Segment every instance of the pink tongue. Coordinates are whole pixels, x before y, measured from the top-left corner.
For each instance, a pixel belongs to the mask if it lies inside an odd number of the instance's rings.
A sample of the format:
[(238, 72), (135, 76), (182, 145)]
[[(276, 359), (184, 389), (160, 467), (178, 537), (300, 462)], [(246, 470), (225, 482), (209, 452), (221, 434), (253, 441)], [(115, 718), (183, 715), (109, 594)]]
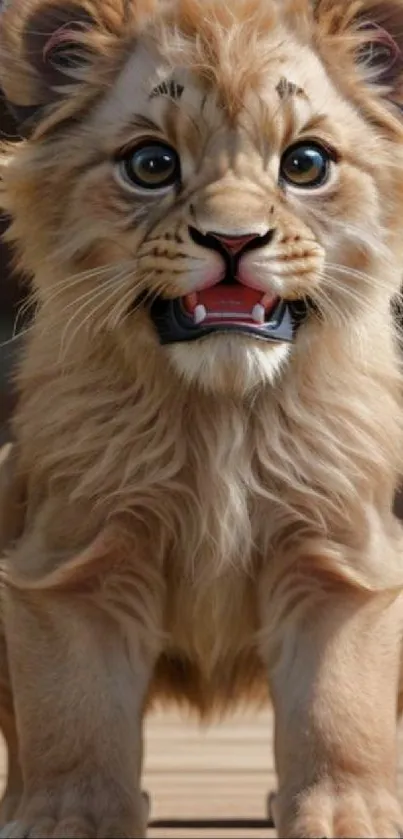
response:
[(198, 292), (198, 303), (204, 305), (208, 313), (251, 313), (253, 307), (261, 301), (263, 295), (262, 292), (240, 284), (228, 285), (221, 283), (212, 287), (204, 289)]

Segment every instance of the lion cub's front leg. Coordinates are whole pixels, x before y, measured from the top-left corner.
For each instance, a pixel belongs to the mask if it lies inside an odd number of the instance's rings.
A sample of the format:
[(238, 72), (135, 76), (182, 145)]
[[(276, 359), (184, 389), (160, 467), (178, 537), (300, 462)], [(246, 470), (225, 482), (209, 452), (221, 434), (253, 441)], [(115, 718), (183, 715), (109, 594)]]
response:
[(276, 731), (275, 741), (279, 788), (274, 813), (279, 836), (286, 837), (396, 837), (402, 834), (403, 819), (396, 793), (396, 713), (403, 601), (402, 596), (358, 593), (340, 581), (303, 578), (300, 572), (293, 582), (292, 576), (281, 589), (282, 602), (272, 604), (281, 620), (276, 635), (272, 635), (265, 649), (275, 705)]
[[(122, 590), (113, 586), (109, 608), (104, 608), (108, 581), (105, 577), (96, 590), (86, 585), (50, 590), (7, 586), (5, 598), (5, 618), (20, 743), (20, 753), (24, 782), (24, 793), (15, 822), (5, 835), (19, 837), (145, 837), (145, 810), (140, 791), (143, 707), (156, 655), (155, 645), (148, 636), (146, 614), (158, 615), (156, 604), (145, 603), (145, 592), (152, 600), (151, 587), (141, 585), (139, 567), (136, 603), (136, 576), (131, 576), (130, 609), (120, 617)], [(133, 556), (133, 574), (136, 567)]]

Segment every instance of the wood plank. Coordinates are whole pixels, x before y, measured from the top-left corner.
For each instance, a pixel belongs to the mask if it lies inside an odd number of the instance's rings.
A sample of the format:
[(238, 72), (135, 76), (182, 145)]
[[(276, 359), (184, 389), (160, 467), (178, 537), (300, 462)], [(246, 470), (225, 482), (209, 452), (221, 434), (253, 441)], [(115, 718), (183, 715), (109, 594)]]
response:
[(202, 773), (196, 771), (191, 773), (144, 773), (143, 787), (150, 793), (152, 802), (151, 818), (252, 818), (259, 819), (266, 817), (266, 800), (268, 791), (276, 785), (274, 773), (249, 772), (245, 773), (218, 772)]
[[(272, 717), (269, 712), (258, 714), (239, 714), (207, 729), (195, 721), (173, 712), (155, 714), (146, 725), (146, 738), (144, 788), (149, 791), (152, 801), (151, 818), (253, 818), (257, 819), (266, 817), (266, 800), (268, 792), (274, 788), (276, 781), (272, 761)], [(226, 839), (246, 839), (245, 830), (191, 830), (191, 839), (208, 839), (214, 837)], [(184, 839), (190, 835), (189, 830), (149, 830), (150, 839)], [(269, 830), (250, 830), (251, 839), (274, 836)]]
[(191, 834), (186, 830), (163, 829), (165, 830), (150, 829), (147, 835), (148, 839), (270, 839), (276, 836), (275, 831), (265, 831), (255, 830), (248, 835), (242, 830), (235, 831), (223, 830), (223, 831), (215, 829), (213, 831), (207, 830), (192, 830)]

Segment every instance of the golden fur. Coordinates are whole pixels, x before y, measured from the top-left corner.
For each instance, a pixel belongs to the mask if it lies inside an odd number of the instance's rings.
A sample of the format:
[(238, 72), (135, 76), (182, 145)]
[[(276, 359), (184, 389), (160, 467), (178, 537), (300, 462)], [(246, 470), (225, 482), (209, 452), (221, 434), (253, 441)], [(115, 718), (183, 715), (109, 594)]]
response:
[[(239, 0), (76, 0), (63, 8), (50, 0), (11, 0), (1, 19), (0, 75), (8, 98), (16, 105), (37, 107), (30, 138), (3, 152), (1, 202), (12, 218), (9, 236), (32, 286), (35, 316), (18, 374), (19, 406), (13, 423), (16, 441), (3, 504), (5, 554), (2, 719), (13, 757), (4, 817), (9, 819), (19, 797), (13, 836), (72, 836), (144, 836), (144, 814), (139, 795), (142, 714), (146, 704), (164, 695), (189, 701), (206, 715), (246, 698), (265, 699), (269, 685), (276, 713), (277, 825), (281, 836), (392, 836), (403, 821), (395, 796), (395, 735), (401, 635), (402, 533), (391, 508), (403, 462), (401, 375), (391, 304), (399, 292), (403, 259), (403, 125), (397, 106), (403, 102), (400, 57), (385, 82), (367, 44), (380, 33), (360, 26), (366, 20), (384, 27), (403, 50), (403, 0), (359, 0)], [(276, 241), (249, 255), (249, 268), (286, 299), (309, 296), (317, 305), (290, 348), (259, 344), (249, 338), (218, 335), (188, 346), (161, 347), (144, 306), (132, 307), (139, 292), (177, 297), (194, 288), (217, 256), (190, 241), (186, 230), (194, 217), (201, 230), (276, 230)], [(116, 153), (150, 132), (150, 119), (181, 156), (187, 184), (181, 195), (142, 200), (125, 190), (114, 174)], [(309, 195), (282, 192), (277, 184), (278, 160), (285, 147), (298, 137), (313, 137), (338, 149), (333, 183)], [(77, 19), (70, 34), (77, 65), (64, 73), (44, 60), (46, 37)], [(185, 89), (180, 101), (149, 94), (172, 71)], [(17, 761), (14, 705), (19, 736)]]

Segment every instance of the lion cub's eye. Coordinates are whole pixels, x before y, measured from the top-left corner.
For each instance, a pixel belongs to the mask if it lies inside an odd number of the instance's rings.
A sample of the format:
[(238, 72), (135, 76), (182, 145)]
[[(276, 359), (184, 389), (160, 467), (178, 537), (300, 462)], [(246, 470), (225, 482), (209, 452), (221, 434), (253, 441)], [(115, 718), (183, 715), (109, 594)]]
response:
[(177, 153), (167, 144), (156, 141), (142, 144), (123, 154), (118, 161), (120, 175), (127, 186), (131, 186), (146, 190), (163, 190), (180, 183), (180, 162)]
[(331, 152), (319, 144), (311, 141), (306, 142), (299, 142), (290, 147), (284, 154), (281, 161), (280, 175), (282, 180), (291, 185), (298, 188), (316, 188), (324, 185), (327, 181), (329, 177), (333, 158)]

